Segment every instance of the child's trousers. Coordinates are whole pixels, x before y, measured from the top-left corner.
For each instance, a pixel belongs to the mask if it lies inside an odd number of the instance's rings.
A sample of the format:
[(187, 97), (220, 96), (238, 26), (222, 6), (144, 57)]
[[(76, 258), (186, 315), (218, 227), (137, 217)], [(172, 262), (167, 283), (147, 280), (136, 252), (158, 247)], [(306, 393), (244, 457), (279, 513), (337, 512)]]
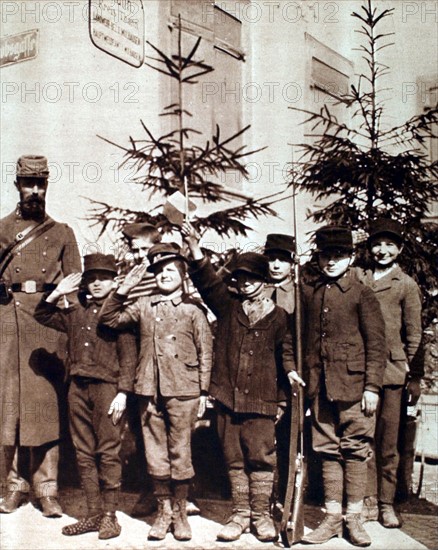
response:
[(217, 422), (219, 436), (221, 440), (228, 469), (244, 469), (250, 471), (266, 471), (273, 472), (276, 464), (275, 439), (275, 418), (256, 414), (236, 414), (219, 404)]
[(374, 436), (376, 419), (375, 414), (371, 417), (366, 417), (361, 408), (361, 402), (349, 402), (329, 401), (323, 393), (319, 393), (312, 404), (312, 445), (314, 450), (332, 460), (354, 460), (365, 461), (370, 459), (372, 455), (372, 443)]
[(160, 479), (170, 478), (174, 480), (187, 480), (194, 476), (191, 451), (191, 438), (199, 406), (199, 397), (183, 399), (172, 397), (160, 397), (156, 398), (150, 397), (142, 397), (139, 401), (141, 423), (148, 471), (152, 477)]
[(103, 489), (110, 497), (109, 507), (114, 508), (114, 493), (121, 485), (121, 461), (119, 455), (121, 444), (121, 429), (123, 425), (123, 420), (114, 425), (108, 413), (111, 403), (117, 394), (117, 385), (99, 380), (77, 377), (73, 377), (71, 383), (68, 396), (70, 429), (73, 442), (76, 452), (77, 462), (83, 488), (86, 494), (89, 509), (100, 509), (100, 497), (99, 480), (102, 484)]

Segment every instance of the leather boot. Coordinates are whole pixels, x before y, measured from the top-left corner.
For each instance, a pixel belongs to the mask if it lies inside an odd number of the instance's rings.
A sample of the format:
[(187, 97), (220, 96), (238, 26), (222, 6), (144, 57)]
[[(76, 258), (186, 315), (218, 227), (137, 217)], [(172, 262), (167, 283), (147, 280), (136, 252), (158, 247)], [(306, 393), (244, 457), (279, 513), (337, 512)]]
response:
[(191, 529), (189, 523), (188, 523), (186, 507), (187, 507), (187, 499), (175, 499), (173, 506), (172, 521), (173, 529), (173, 533), (176, 540), (185, 541), (190, 540), (192, 536)]
[(224, 541), (234, 541), (239, 539), (242, 534), (249, 531), (250, 525), (249, 489), (249, 482), (248, 477), (243, 469), (231, 469), (229, 472), (233, 504), (233, 510), (232, 514), (228, 519), (226, 523), (217, 535), (217, 540)]
[(361, 518), (363, 523), (370, 521), (378, 521), (379, 513), (377, 496), (373, 495), (374, 496), (368, 496), (364, 498), (363, 509), (362, 508)]
[(56, 497), (52, 496), (48, 496), (46, 497), (41, 497), (39, 500), (42, 510), (43, 516), (52, 518), (61, 517), (63, 513), (60, 505)]
[(371, 545), (371, 540), (368, 534), (365, 530), (363, 526), (361, 518), (361, 514), (357, 513), (358, 514), (346, 514), (346, 528), (350, 541), (353, 545), (361, 547), (365, 547)]
[(262, 542), (267, 542), (276, 541), (278, 537), (274, 522), (270, 514), (270, 500), (273, 487), (274, 473), (268, 471), (250, 472), (250, 495), (251, 517), (252, 527), (256, 538)]
[(341, 538), (342, 536), (343, 519), (342, 514), (326, 514), (325, 518), (317, 528), (303, 537), (302, 541), (311, 544), (321, 544), (326, 542), (335, 537)]
[(399, 528), (402, 526), (402, 522), (399, 518), (392, 504), (380, 503), (380, 511), (379, 520), (382, 525), (386, 528)]
[(148, 537), (149, 540), (163, 540), (169, 530), (172, 523), (172, 504), (170, 498), (157, 497), (158, 507), (158, 513), (154, 522), (149, 532)]
[(107, 539), (114, 538), (120, 535), (121, 531), (121, 527), (118, 522), (116, 516), (115, 512), (104, 512), (101, 517), (99, 528), (99, 533), (98, 538), (106, 540)]
[(0, 513), (11, 513), (16, 511), (21, 504), (25, 501), (26, 497), (26, 493), (20, 491), (14, 490), (16, 491), (8, 491), (2, 502), (0, 504)]

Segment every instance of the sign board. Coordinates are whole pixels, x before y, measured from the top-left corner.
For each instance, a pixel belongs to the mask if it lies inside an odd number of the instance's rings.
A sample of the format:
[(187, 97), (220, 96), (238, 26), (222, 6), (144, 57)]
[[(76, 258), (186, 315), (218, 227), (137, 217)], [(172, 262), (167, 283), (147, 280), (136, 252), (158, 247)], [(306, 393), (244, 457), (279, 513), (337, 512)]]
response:
[(144, 13), (142, 0), (89, 0), (89, 30), (91, 40), (96, 47), (113, 56), (137, 68), (142, 67), (144, 60)]
[(23, 61), (29, 60), (35, 58), (38, 52), (38, 30), (36, 29), (17, 34), (0, 38), (0, 67), (11, 65)]

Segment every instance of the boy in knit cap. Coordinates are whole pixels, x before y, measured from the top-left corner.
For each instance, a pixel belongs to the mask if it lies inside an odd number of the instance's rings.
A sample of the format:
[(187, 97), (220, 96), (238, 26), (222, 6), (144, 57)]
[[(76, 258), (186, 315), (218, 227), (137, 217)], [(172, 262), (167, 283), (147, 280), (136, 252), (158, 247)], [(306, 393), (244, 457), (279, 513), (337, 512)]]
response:
[[(88, 515), (76, 523), (63, 527), (62, 533), (68, 536), (79, 535), (92, 531), (99, 531), (99, 539), (107, 539), (119, 536), (121, 529), (115, 514), (118, 504), (118, 496), (121, 483), (121, 461), (119, 455), (121, 444), (121, 418), (126, 407), (127, 393), (132, 391), (137, 355), (135, 339), (132, 334), (115, 331), (98, 325), (98, 314), (105, 299), (112, 289), (117, 271), (114, 256), (96, 253), (84, 256), (84, 274), (74, 273), (62, 279), (53, 292), (40, 301), (35, 311), (35, 318), (42, 324), (67, 334), (70, 365), (70, 384), (68, 396), (70, 430), (76, 454), (81, 481), (87, 500)], [(89, 294), (79, 293), (79, 303), (61, 310), (56, 304), (59, 299), (78, 290), (82, 282)]]
[[(176, 540), (191, 540), (191, 529), (187, 519), (186, 507), (190, 481), (194, 474), (191, 456), (191, 437), (196, 419), (204, 415), (210, 378), (212, 343), (212, 338), (206, 317), (200, 305), (183, 293), (183, 283), (186, 271), (186, 261), (177, 243), (162, 243), (151, 247), (148, 256), (150, 265), (143, 264), (135, 266), (127, 275), (115, 293), (109, 297), (102, 309), (100, 316), (102, 322), (114, 328), (138, 325), (140, 334), (140, 356), (134, 390), (139, 397), (140, 414), (148, 471), (153, 481), (155, 495), (158, 501), (158, 514), (147, 537), (152, 540), (163, 540), (171, 527)], [(140, 297), (134, 304), (126, 305), (126, 297), (142, 280), (146, 269), (154, 275), (159, 294)]]
[(316, 232), (317, 257), (319, 276), (302, 287), (304, 337), (304, 369), (308, 396), (312, 401), (312, 448), (321, 456), (326, 515), (319, 527), (304, 537), (303, 542), (315, 544), (323, 543), (336, 536), (342, 536), (343, 526), (342, 505), (344, 488), (347, 496), (346, 527), (351, 543), (358, 546), (369, 546), (371, 541), (361, 522), (361, 514), (366, 483), (367, 463), (373, 453), (371, 447), (375, 426), (375, 415), (384, 371), (385, 327), (379, 304), (372, 291), (352, 276), (349, 267), (354, 257), (351, 231), (344, 227), (326, 226)]
[(237, 293), (230, 292), (226, 284), (216, 273), (199, 245), (199, 236), (188, 221), (182, 226), (182, 233), (189, 247), (194, 261), (191, 277), (206, 304), (217, 317), (217, 331), (215, 341), (215, 357), (209, 393), (216, 400), (218, 416), (218, 430), (223, 448), (231, 485), (233, 504), (233, 513), (217, 536), (220, 541), (235, 541), (251, 526), (256, 537), (263, 542), (276, 540), (277, 534), (270, 512), (270, 504), (276, 460), (275, 451), (275, 425), (279, 396), (278, 376), (282, 368), (287, 373), (290, 383), (296, 382), (303, 383), (295, 371), (292, 337), (288, 324), (286, 312), (265, 295), (265, 285), (269, 277), (268, 257), (250, 252), (239, 255), (231, 268), (231, 275), (236, 281)]
[(367, 245), (371, 256), (372, 268), (366, 271), (358, 270), (360, 280), (371, 289), (380, 303), (385, 323), (387, 353), (381, 398), (378, 411), (375, 441), (375, 459), (369, 462), (367, 495), (362, 517), (366, 521), (379, 519), (385, 528), (396, 528), (401, 526), (401, 521), (396, 513), (393, 505), (396, 491), (399, 456), (398, 450), (400, 421), (406, 414), (406, 404), (403, 400), (403, 392), (407, 389), (407, 406), (415, 406), (420, 396), (420, 383), (424, 367), (422, 361), (417, 360), (422, 336), (421, 313), (421, 294), (418, 286), (414, 280), (402, 271), (398, 263), (398, 258), (403, 248), (403, 227), (395, 219), (379, 218), (370, 223)]

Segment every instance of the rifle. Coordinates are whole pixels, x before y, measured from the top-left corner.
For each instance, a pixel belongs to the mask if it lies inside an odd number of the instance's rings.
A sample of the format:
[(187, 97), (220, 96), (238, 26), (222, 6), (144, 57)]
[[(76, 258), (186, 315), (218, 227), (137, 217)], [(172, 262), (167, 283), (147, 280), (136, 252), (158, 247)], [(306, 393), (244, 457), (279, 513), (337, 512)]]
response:
[[(307, 466), (304, 454), (304, 438), (303, 434), (304, 414), (304, 403), (303, 388), (296, 382), (291, 389), (291, 421), (289, 451), (289, 464), (287, 486), (280, 528), (281, 539), (285, 547), (289, 547), (302, 539), (304, 534), (304, 489), (307, 473)], [(295, 183), (293, 189), (293, 202), (295, 249), (294, 266), (295, 302), (296, 363), (298, 376), (302, 377), (302, 354), (301, 331), (301, 307), (299, 277), (299, 258), (297, 240), (296, 205)]]

